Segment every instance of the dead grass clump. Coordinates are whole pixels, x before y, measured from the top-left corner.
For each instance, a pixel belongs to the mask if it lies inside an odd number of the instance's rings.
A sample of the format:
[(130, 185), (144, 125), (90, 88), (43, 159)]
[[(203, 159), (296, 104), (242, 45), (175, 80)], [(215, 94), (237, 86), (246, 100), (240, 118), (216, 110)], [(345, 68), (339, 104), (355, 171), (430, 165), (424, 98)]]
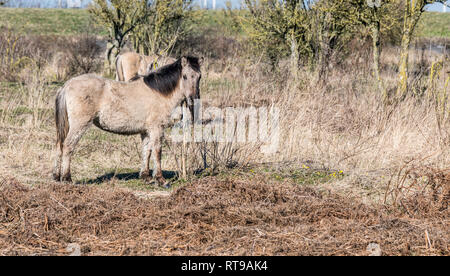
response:
[(0, 185), (0, 255), (29, 255), (34, 254), (67, 255), (66, 247), (72, 242), (80, 245), (82, 254), (89, 255), (304, 255), (367, 255), (366, 246), (374, 241), (380, 245), (384, 255), (449, 255), (448, 223), (440, 219), (426, 218), (419, 222), (407, 217), (393, 217), (380, 209), (368, 206), (352, 200), (287, 183), (274, 184), (257, 179), (250, 181), (224, 180), (208, 177), (189, 184), (174, 191), (170, 197), (150, 200), (139, 199), (130, 193), (96, 187), (55, 184), (41, 185), (29, 188), (12, 179), (3, 181)]
[(23, 68), (29, 63), (29, 58), (30, 54), (29, 50), (25, 45), (29, 44), (29, 40), (25, 37), (17, 34), (16, 32), (11, 29), (5, 28), (0, 28), (0, 52), (2, 53), (0, 56), (0, 81), (14, 81), (18, 80), (18, 75)]
[(450, 217), (450, 213), (448, 207), (450, 199), (450, 168), (444, 169), (439, 169), (427, 166), (422, 166), (412, 167), (406, 166), (399, 171), (396, 178), (391, 180), (386, 192), (385, 201), (391, 201), (394, 207), (399, 207), (400, 210), (415, 218), (436, 217), (446, 218)]

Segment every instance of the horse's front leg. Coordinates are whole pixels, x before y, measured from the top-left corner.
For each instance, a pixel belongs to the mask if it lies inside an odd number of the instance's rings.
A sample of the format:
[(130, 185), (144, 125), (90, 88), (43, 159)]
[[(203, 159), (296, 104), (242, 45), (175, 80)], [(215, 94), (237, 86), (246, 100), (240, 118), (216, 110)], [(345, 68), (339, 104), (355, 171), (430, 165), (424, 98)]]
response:
[(151, 154), (150, 136), (148, 132), (147, 133), (141, 134), (142, 144), (142, 164), (139, 176), (147, 182), (150, 182), (152, 178), (149, 168), (149, 162)]
[(151, 134), (152, 147), (154, 154), (155, 167), (154, 176), (157, 184), (161, 186), (163, 186), (166, 184), (166, 180), (163, 176), (161, 165), (161, 160), (162, 148), (161, 144), (162, 139), (162, 135), (163, 133), (161, 128), (159, 128), (154, 130)]

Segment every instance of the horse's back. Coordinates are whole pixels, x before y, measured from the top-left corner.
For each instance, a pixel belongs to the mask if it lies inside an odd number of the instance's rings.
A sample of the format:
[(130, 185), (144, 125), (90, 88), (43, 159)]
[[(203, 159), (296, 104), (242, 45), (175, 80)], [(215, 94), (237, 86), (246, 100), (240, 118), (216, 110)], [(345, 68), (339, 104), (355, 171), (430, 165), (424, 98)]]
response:
[(138, 73), (140, 75), (147, 75), (151, 70), (152, 65), (158, 58), (158, 56), (156, 55), (152, 55), (148, 56), (142, 55)]
[(133, 52), (127, 52), (119, 56), (116, 64), (117, 76), (117, 80), (124, 81), (128, 81), (135, 77), (139, 75), (146, 75), (155, 69), (168, 64), (176, 61), (176, 59), (169, 57), (154, 55), (148, 55), (150, 56), (143, 55)]
[(159, 68), (169, 64), (171, 64), (177, 61), (177, 59), (170, 57), (166, 56), (162, 56), (152, 55), (153, 56), (148, 56), (148, 59), (146, 63), (147, 69), (147, 74), (151, 72), (155, 71)]
[(141, 66), (141, 55), (138, 54), (133, 52), (123, 53), (119, 58), (119, 61), (117, 65), (118, 68), (120, 66), (121, 73), (119, 76), (119, 80), (122, 81), (128, 81), (132, 78), (137, 75)]
[(80, 109), (86, 108), (91, 109), (96, 106), (100, 100), (103, 96), (108, 80), (98, 75), (92, 74), (85, 74), (71, 79), (64, 85), (63, 89), (66, 99), (70, 102), (74, 104), (74, 106), (79, 106)]
[(105, 83), (109, 81), (109, 79), (107, 79), (99, 75), (93, 74), (85, 74), (73, 78), (66, 82), (65, 86), (77, 90), (97, 90), (105, 85)]

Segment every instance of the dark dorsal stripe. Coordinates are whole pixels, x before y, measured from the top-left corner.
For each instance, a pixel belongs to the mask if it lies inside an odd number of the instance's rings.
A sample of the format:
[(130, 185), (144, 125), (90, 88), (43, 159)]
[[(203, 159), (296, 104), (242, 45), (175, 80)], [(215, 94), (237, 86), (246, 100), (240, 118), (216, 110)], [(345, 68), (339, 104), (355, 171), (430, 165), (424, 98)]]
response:
[(142, 77), (144, 76), (141, 75), (137, 75), (133, 77), (128, 81), (130, 82), (135, 81), (141, 78)]
[[(156, 71), (149, 74), (143, 77), (146, 85), (152, 89), (164, 95), (168, 96), (176, 89), (181, 78), (182, 67), (181, 58), (171, 64), (167, 65), (160, 68)], [(194, 71), (200, 72), (200, 67), (198, 58), (194, 57), (186, 57), (189, 64)], [(143, 76), (135, 76), (129, 81), (135, 81)]]

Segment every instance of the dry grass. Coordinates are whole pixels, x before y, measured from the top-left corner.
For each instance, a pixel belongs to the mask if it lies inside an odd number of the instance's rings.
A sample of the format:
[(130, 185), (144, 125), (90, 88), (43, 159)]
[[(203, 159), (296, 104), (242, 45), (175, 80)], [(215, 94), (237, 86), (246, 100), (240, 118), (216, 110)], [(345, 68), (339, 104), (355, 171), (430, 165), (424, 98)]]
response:
[(209, 177), (191, 183), (174, 191), (169, 197), (146, 200), (139, 199), (130, 193), (97, 187), (54, 184), (41, 185), (31, 189), (13, 180), (4, 181), (0, 187), (0, 255), (68, 255), (67, 245), (73, 243), (79, 244), (82, 255), (368, 255), (367, 249), (368, 243), (379, 243), (384, 255), (449, 255), (449, 244), (448, 221), (430, 213), (420, 219), (390, 215), (381, 208), (369, 207), (354, 200), (326, 193), (322, 194), (310, 189), (287, 183), (275, 184), (262, 179), (244, 180), (219, 180)]
[[(424, 55), (419, 49), (411, 52), (411, 81), (410, 86), (411, 96), (397, 104), (385, 105), (382, 96), (370, 74), (370, 65), (363, 60), (353, 60), (354, 64), (346, 64), (344, 68), (336, 67), (329, 73), (325, 84), (318, 83), (314, 75), (306, 71), (301, 74), (299, 82), (292, 82), (283, 77), (289, 73), (282, 67), (278, 73), (267, 73), (265, 65), (234, 59), (224, 68), (234, 68), (219, 74), (209, 73), (208, 77), (214, 81), (220, 82), (219, 88), (212, 91), (204, 100), (206, 104), (220, 107), (233, 106), (265, 106), (276, 105), (281, 111), (281, 121), (282, 136), (279, 150), (276, 155), (268, 156), (255, 154), (253, 160), (277, 162), (286, 161), (297, 162), (298, 166), (310, 162), (326, 168), (344, 171), (347, 177), (340, 181), (331, 183), (331, 188), (347, 193), (369, 196), (371, 200), (382, 200), (385, 188), (391, 176), (396, 174), (410, 160), (420, 160), (420, 164), (440, 170), (448, 169), (450, 162), (450, 116), (448, 91), (449, 65), (447, 57), (438, 54)], [(398, 57), (396, 50), (387, 48), (382, 56), (383, 78), (387, 91), (394, 91), (396, 83), (395, 65)], [(430, 78), (433, 63), (440, 60), (443, 67), (435, 74), (435, 78)], [(414, 68), (422, 68), (418, 72)]]
[(444, 219), (448, 218), (448, 205), (450, 198), (450, 169), (440, 170), (431, 167), (421, 166), (415, 167), (411, 163), (406, 165), (399, 171), (398, 175), (390, 180), (388, 188), (385, 195), (385, 202), (391, 201), (394, 207), (399, 207), (410, 216), (419, 217), (424, 217), (431, 213), (437, 214), (441, 213)]
[[(370, 188), (370, 199), (380, 200), (389, 179), (407, 162), (420, 159), (422, 164), (437, 169), (446, 169), (450, 163), (449, 154), (450, 145), (448, 97), (444, 98), (445, 102), (443, 116), (437, 116), (436, 101), (426, 95), (443, 94), (448, 88), (445, 84), (448, 67), (448, 61), (433, 79), (433, 90), (425, 89), (422, 97), (412, 96), (397, 105), (385, 106), (370, 76), (365, 73), (371, 71), (360, 63), (354, 64), (354, 70), (336, 68), (330, 73), (325, 85), (317, 83), (314, 75), (305, 71), (296, 84), (282, 77), (288, 72), (283, 67), (277, 72), (269, 74), (266, 65), (235, 58), (222, 61), (219, 67), (211, 59), (207, 64), (201, 88), (204, 106), (230, 107), (275, 106), (281, 110), (281, 140), (278, 152), (273, 155), (260, 154), (259, 144), (206, 144), (188, 145), (190, 173), (204, 168), (204, 157), (210, 167), (227, 168), (231, 166), (265, 162), (286, 162), (297, 163), (299, 167), (310, 162), (331, 170), (344, 171), (347, 177), (333, 184), (333, 188), (344, 192), (366, 196), (366, 189)], [(53, 146), (53, 97), (58, 85), (48, 85), (43, 75), (36, 69), (28, 74), (24, 85), (3, 84), (0, 117), (2, 125), (2, 161), (0, 167), (5, 174), (21, 179), (25, 170), (31, 178), (47, 178), (50, 171), (51, 150)], [(91, 181), (103, 175), (136, 172), (139, 166), (140, 142), (139, 137), (121, 137), (92, 129), (81, 142), (74, 160), (74, 175), (80, 182)], [(163, 166), (168, 170), (180, 171), (180, 144), (172, 145), (170, 149), (166, 147)], [(385, 66), (384, 77), (388, 91), (395, 86), (395, 75), (390, 71), (395, 61), (395, 52), (388, 49), (382, 59)], [(430, 79), (425, 71), (420, 78), (422, 84), (429, 85)], [(431, 60), (425, 60), (425, 65), (431, 68)], [(413, 55), (412, 60), (423, 63)]]

